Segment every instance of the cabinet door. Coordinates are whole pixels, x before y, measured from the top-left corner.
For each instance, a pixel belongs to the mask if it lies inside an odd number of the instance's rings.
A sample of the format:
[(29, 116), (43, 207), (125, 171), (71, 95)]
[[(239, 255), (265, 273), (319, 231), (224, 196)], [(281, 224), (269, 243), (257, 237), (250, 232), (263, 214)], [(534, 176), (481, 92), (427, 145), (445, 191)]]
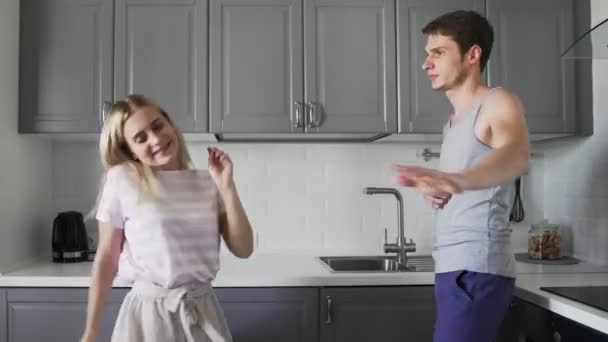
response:
[(511, 342), (516, 341), (539, 342), (544, 342), (553, 341), (551, 324), (550, 319), (550, 312), (544, 309), (520, 299), (516, 297), (513, 299), (505, 318), (502, 323), (498, 334), (497, 342)]
[(553, 329), (552, 334), (554, 341), (574, 341), (597, 342), (608, 342), (608, 335), (594, 329), (588, 327), (577, 322), (558, 315), (551, 313), (552, 318), (551, 320)]
[(521, 315), (522, 311), (517, 299), (513, 299), (505, 316), (500, 326), (496, 342), (510, 342), (519, 341), (521, 335), (523, 339), (523, 335), (520, 328), (522, 323), (521, 322)]
[(207, 106), (207, 0), (116, 0), (116, 10), (114, 95), (118, 99), (133, 93), (139, 93), (150, 97), (159, 103), (172, 117), (179, 128), (185, 132), (206, 132), (208, 127)]
[(381, 341), (404, 341), (413, 342), (432, 341), (435, 317), (435, 307), (433, 286), (413, 286), (411, 287), (338, 288), (327, 288), (321, 290), (321, 342), (358, 342)]
[(318, 342), (318, 288), (222, 288), (216, 290), (235, 342), (258, 342), (281, 341)]
[(472, 10), (484, 14), (484, 0), (398, 0), (398, 25), (399, 87), (399, 110), (400, 122), (399, 131), (404, 133), (408, 132), (419, 133), (442, 133), (443, 126), (447, 122), (449, 115), (453, 112), (452, 107), (443, 91), (432, 90), (430, 82), (426, 73), (422, 68), (425, 57), (425, 49), (427, 38), (421, 31), (424, 26), (432, 20), (448, 12), (461, 9)]
[(6, 289), (4, 289), (0, 288), (0, 342), (6, 342), (7, 334), (8, 336), (7, 329), (7, 321), (6, 314), (7, 310), (6, 301)]
[(303, 119), (303, 106), (296, 105), (303, 97), (302, 12), (302, 0), (210, 0), (210, 131), (214, 133), (226, 133), (303, 132), (302, 125), (297, 123), (299, 115)]
[(495, 42), (489, 65), (489, 83), (493, 86), (504, 86), (515, 92), (521, 99), (525, 107), (530, 133), (565, 133), (574, 131), (573, 115), (575, 114), (573, 64), (561, 60), (560, 55), (574, 40), (573, 0), (487, 0), (487, 9), (488, 17), (495, 29)]
[(313, 120), (307, 114), (308, 132), (337, 133), (372, 133), (397, 132), (396, 99), (395, 0), (306, 0), (304, 4), (305, 52), (305, 100), (312, 103), (307, 107), (307, 111), (312, 110)]
[(86, 133), (99, 132), (101, 126), (103, 101), (112, 99), (112, 48), (113, 0), (21, 0), (20, 19), (19, 113), (19, 133)]
[[(57, 288), (53, 289), (37, 288), (7, 289), (8, 337), (8, 342), (71, 341), (77, 341), (82, 334), (85, 326), (87, 307), (87, 297), (88, 289), (80, 288)], [(120, 306), (127, 291), (126, 289), (113, 289), (108, 298), (101, 319), (97, 342), (109, 342)]]

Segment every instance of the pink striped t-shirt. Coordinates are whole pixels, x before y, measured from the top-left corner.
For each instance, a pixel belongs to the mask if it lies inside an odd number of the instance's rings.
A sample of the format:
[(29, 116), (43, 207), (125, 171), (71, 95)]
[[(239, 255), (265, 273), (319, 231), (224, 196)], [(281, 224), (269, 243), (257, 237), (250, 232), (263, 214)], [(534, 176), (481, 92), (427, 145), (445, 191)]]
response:
[(119, 165), (108, 170), (98, 205), (96, 218), (101, 222), (108, 223), (115, 228), (124, 229), (125, 238), (120, 257), (117, 277), (122, 282), (132, 283), (138, 281), (148, 282), (167, 288), (171, 288), (208, 283), (213, 280), (219, 268), (220, 235), (219, 230), (219, 214), (225, 211), (216, 186), (207, 170), (156, 171), (155, 176), (162, 190), (156, 198), (149, 200), (140, 200), (137, 183), (129, 174), (127, 166)]

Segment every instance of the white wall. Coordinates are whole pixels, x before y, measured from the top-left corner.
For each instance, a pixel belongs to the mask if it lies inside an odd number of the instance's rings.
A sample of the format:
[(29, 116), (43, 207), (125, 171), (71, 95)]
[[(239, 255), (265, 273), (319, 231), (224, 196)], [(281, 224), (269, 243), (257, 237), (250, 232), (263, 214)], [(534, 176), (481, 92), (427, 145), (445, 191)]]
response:
[[(608, 265), (608, 95), (608, 60), (593, 60), (593, 95), (594, 135), (588, 138), (575, 141), (557, 142), (546, 147), (545, 156), (545, 203), (544, 208), (546, 216), (553, 221), (565, 225), (572, 237), (572, 246), (574, 254), (581, 258)], [(604, 0), (591, 0), (591, 26), (595, 25), (608, 18), (608, 3)]]
[[(435, 145), (391, 144), (225, 144), (220, 146), (230, 153), (235, 163), (235, 177), (244, 204), (257, 234), (257, 253), (336, 254), (382, 254), (384, 228), (388, 228), (389, 239), (395, 239), (397, 228), (397, 209), (394, 197), (383, 195), (368, 196), (361, 193), (364, 186), (392, 186), (390, 164), (396, 162), (436, 167), (437, 159), (427, 163), (417, 156), (424, 147), (440, 148)], [(79, 144), (66, 142), (55, 144), (53, 153), (54, 197), (55, 210), (89, 210), (94, 201), (101, 170), (95, 143)], [(401, 189), (404, 199), (406, 236), (416, 241), (419, 254), (430, 254), (433, 242), (435, 217), (434, 210), (427, 208), (420, 195), (409, 189)], [(206, 145), (191, 142), (189, 149), (198, 168), (206, 168)], [(528, 187), (540, 187), (540, 191), (525, 191), (524, 205), (530, 207), (529, 195), (542, 193), (542, 172), (538, 172), (541, 178), (530, 176), (524, 181)], [(527, 230), (521, 225), (515, 228), (514, 240), (519, 249), (525, 248)], [(536, 217), (533, 212), (539, 210), (533, 207), (527, 215), (532, 218)], [(96, 230), (93, 222), (88, 225), (92, 233)]]
[(51, 151), (49, 143), (33, 137), (21, 136), (17, 135), (18, 101), (18, 57), (19, 35), (19, 0), (1, 0), (0, 5), (0, 205), (0, 273), (6, 272), (18, 264), (36, 255), (50, 251), (49, 216), (49, 205), (51, 198)]

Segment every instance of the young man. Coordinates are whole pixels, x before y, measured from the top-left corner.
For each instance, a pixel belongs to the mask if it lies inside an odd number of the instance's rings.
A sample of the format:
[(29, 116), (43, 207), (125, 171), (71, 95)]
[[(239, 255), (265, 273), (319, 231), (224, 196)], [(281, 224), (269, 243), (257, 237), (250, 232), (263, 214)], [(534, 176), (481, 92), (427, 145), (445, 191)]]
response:
[(493, 42), (493, 29), (484, 17), (472, 11), (455, 11), (441, 16), (425, 26), (422, 32), (427, 35), (426, 58), (422, 67), (427, 73), (433, 89), (445, 92), (454, 110), (444, 128), (439, 170), (408, 166), (395, 165), (396, 181), (401, 185), (415, 188), (423, 193), (431, 205), (438, 210), (435, 247), (433, 253), (436, 267), (435, 286), (437, 313), (434, 342), (493, 342), (512, 297), (515, 279), (514, 261), (510, 241), (509, 215), (513, 200), (513, 178), (527, 171), (529, 155), (528, 134), (522, 104), (513, 94), (502, 88), (489, 89), (482, 81), (480, 75), (488, 62)]

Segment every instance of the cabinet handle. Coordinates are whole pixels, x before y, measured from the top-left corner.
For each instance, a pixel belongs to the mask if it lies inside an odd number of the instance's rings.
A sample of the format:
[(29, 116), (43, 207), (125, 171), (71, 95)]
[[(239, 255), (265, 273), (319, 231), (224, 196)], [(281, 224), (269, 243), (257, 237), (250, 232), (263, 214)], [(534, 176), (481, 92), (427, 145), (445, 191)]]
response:
[(307, 105), (307, 122), (306, 127), (309, 128), (314, 128), (319, 126), (318, 117), (317, 119), (316, 103), (308, 101), (306, 105)]
[(327, 316), (325, 324), (330, 325), (332, 324), (332, 301), (331, 296), (326, 296), (327, 312)]
[(112, 102), (108, 101), (104, 101), (102, 104), (102, 107), (100, 113), (100, 122), (103, 124), (107, 115), (111, 109), (112, 106)]
[(299, 101), (295, 101), (297, 102), (294, 102), (295, 108), (295, 124), (294, 122), (295, 127), (300, 128), (304, 126), (304, 124), (302, 118), (302, 108), (304, 105), (304, 103)]
[(559, 331), (554, 331), (553, 334), (552, 338), (554, 342), (561, 342), (562, 340), (561, 333), (560, 335)]

